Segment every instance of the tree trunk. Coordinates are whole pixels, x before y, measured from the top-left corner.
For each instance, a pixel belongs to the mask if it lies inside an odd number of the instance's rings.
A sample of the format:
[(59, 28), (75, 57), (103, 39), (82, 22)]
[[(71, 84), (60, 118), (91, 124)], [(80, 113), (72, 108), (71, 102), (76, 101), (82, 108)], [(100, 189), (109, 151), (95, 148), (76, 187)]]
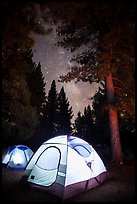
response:
[(114, 88), (113, 83), (112, 76), (111, 72), (108, 72), (105, 79), (106, 79), (106, 90), (108, 106), (109, 121), (110, 129), (111, 139), (112, 153), (112, 157), (115, 163), (118, 164), (122, 164), (123, 162), (121, 146), (119, 130), (118, 119), (117, 113), (117, 109), (114, 103), (115, 98), (114, 93)]

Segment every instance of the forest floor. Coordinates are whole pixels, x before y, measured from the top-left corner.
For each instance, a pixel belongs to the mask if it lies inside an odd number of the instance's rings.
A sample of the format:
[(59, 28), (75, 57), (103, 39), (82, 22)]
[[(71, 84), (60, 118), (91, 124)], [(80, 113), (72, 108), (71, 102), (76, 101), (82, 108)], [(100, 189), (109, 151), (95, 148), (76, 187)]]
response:
[[(110, 165), (112, 166), (107, 167), (107, 168), (109, 175), (109, 179), (101, 185), (95, 188), (83, 193), (77, 195), (63, 202), (135, 202), (135, 166), (133, 165), (122, 165), (121, 167), (117, 167)], [(2, 200), (5, 204), (7, 200), (8, 201), (16, 203), (20, 203), (43, 202), (62, 202), (57, 197), (46, 192), (36, 190), (26, 186), (23, 186), (19, 185), (19, 180), (21, 179), (23, 172), (21, 171), (17, 171), (9, 170), (4, 167), (2, 167)]]

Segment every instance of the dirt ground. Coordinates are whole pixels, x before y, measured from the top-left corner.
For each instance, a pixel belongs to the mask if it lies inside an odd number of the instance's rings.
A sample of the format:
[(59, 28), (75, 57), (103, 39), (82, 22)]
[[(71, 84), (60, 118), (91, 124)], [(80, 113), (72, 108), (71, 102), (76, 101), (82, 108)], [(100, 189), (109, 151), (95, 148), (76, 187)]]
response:
[[(135, 202), (135, 168), (133, 165), (127, 166), (124, 165), (118, 168), (110, 166), (107, 168), (109, 175), (109, 179), (104, 183), (100, 186), (81, 194), (79, 194), (65, 201), (64, 202)], [(41, 202), (45, 203), (46, 202), (63, 202), (60, 199), (53, 195), (49, 194), (46, 192), (36, 190), (26, 186), (23, 186), (19, 185), (19, 181), (22, 176), (23, 172), (21, 171), (17, 171), (9, 170), (4, 167), (2, 167), (2, 200), (5, 204), (7, 200), (8, 201), (16, 203), (20, 203), (26, 202), (24, 203), (36, 202), (40, 203)]]

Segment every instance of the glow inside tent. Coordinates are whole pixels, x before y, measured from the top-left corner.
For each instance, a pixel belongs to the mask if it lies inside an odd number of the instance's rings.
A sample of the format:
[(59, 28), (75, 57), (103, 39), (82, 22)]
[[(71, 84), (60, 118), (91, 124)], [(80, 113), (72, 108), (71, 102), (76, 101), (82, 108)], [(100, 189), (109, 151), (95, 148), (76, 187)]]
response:
[(24, 145), (15, 145), (17, 146), (13, 146), (6, 150), (2, 157), (2, 164), (6, 165), (7, 168), (10, 168), (16, 170), (24, 170), (29, 161), (33, 154), (33, 151), (28, 147)]
[(96, 187), (101, 184), (107, 179), (108, 175), (106, 168), (103, 162), (97, 153), (92, 146), (85, 141), (79, 138), (72, 136), (62, 135), (64, 136), (58, 136), (51, 139), (43, 143), (35, 153), (29, 162), (23, 175), (22, 180), (27, 182), (30, 186), (42, 189), (52, 194), (54, 194), (64, 200), (77, 194), (88, 190), (92, 188)]

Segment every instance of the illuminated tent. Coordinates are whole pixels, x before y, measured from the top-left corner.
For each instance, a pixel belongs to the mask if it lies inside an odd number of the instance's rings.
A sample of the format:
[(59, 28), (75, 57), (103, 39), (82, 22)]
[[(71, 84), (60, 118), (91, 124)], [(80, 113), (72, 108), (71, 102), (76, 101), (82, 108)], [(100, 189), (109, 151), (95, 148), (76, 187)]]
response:
[(17, 170), (24, 170), (24, 169), (26, 166), (28, 162), (32, 156), (33, 155), (33, 151), (28, 147), (23, 145), (16, 145), (11, 147), (6, 150), (2, 157), (2, 164), (6, 166), (7, 168), (11, 168)]
[(64, 200), (77, 194), (88, 190), (92, 188), (96, 187), (104, 182), (107, 178), (108, 173), (101, 159), (92, 146), (85, 141), (79, 138), (72, 136), (62, 135), (64, 136), (58, 136), (48, 140), (41, 145), (30, 160), (24, 172), (22, 179), (21, 178), (22, 183), (27, 182), (27, 184), (33, 187), (44, 190), (59, 197)]

